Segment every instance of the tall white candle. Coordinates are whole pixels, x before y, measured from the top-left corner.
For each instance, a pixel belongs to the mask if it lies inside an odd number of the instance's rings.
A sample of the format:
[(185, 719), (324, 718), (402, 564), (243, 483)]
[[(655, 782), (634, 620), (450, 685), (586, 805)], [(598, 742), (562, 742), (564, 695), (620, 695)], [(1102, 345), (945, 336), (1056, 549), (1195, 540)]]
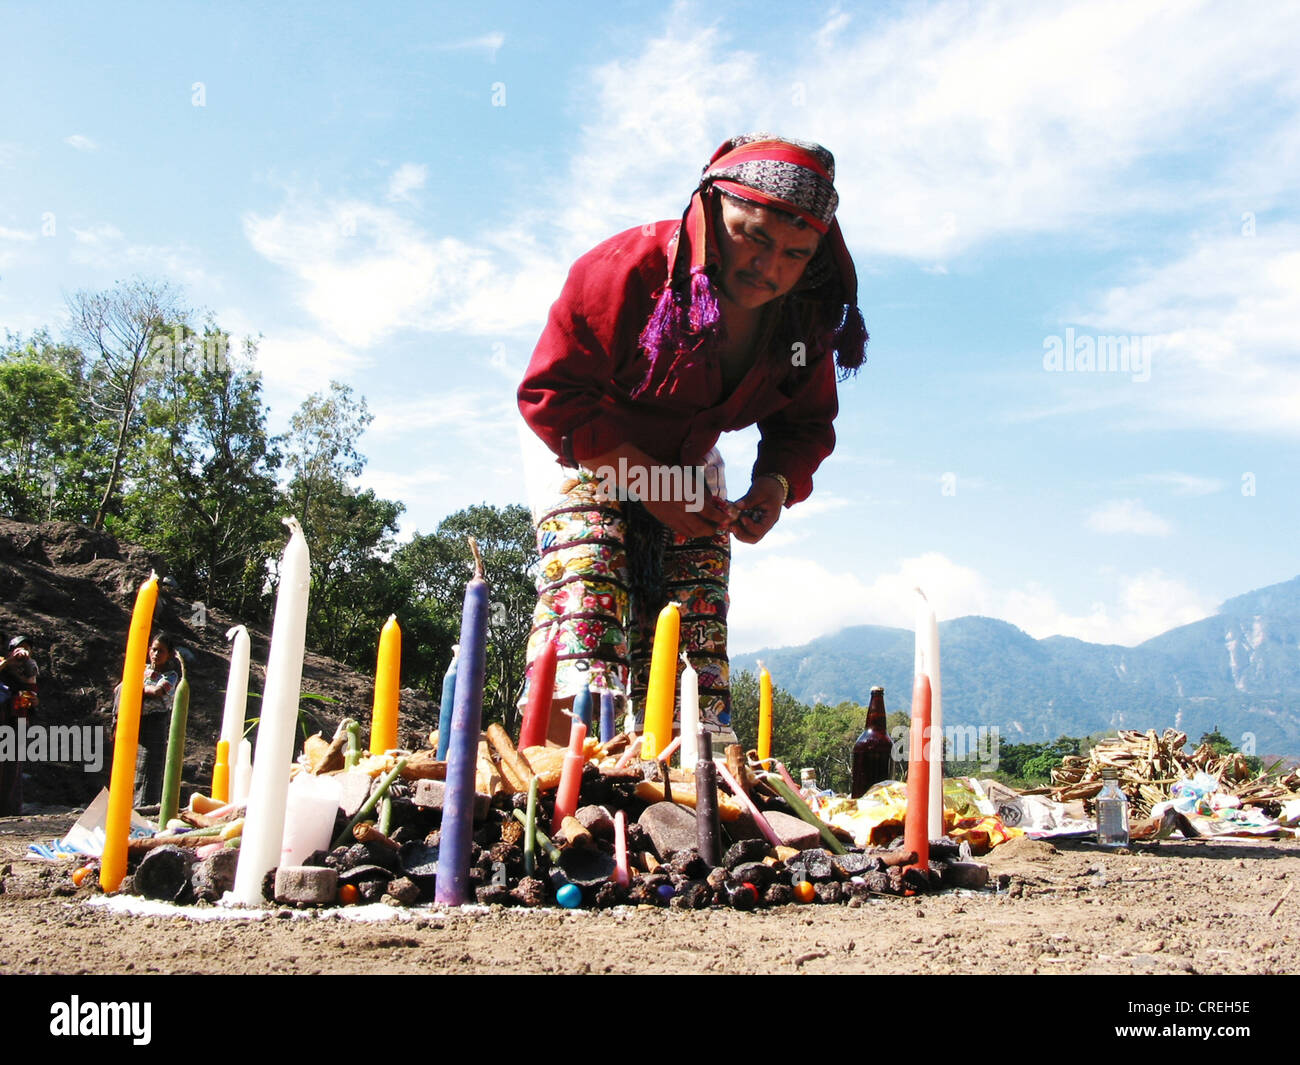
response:
[(250, 906), (262, 905), (262, 883), (267, 872), (277, 865), (281, 850), (289, 776), (298, 711), (304, 653), (309, 583), (309, 551), (299, 522), (293, 517), (284, 519), (292, 535), (283, 555), (253, 771), (233, 895), (237, 902)]
[(250, 663), (250, 637), (244, 625), (238, 625), (226, 632), (226, 638), (233, 641), (221, 730), (219, 739), (227, 741), (230, 761), (235, 762), (243, 734), (246, 716), (247, 688)]
[(944, 738), (942, 712), (939, 643), (936, 614), (921, 589), (916, 588), (919, 599), (916, 632), (916, 673), (928, 675), (931, 691), (930, 766), (928, 818), (928, 833), (931, 840), (944, 836), (943, 822), (943, 768)]
[(680, 655), (685, 665), (680, 680), (680, 726), (681, 732), (680, 763), (683, 770), (693, 771), (698, 761), (699, 698), (698, 691), (698, 675), (691, 665), (685, 651)]
[(239, 804), (246, 804), (250, 789), (252, 774), (252, 749), (250, 741), (246, 739), (240, 739), (238, 758), (235, 764), (232, 781), (231, 802)]

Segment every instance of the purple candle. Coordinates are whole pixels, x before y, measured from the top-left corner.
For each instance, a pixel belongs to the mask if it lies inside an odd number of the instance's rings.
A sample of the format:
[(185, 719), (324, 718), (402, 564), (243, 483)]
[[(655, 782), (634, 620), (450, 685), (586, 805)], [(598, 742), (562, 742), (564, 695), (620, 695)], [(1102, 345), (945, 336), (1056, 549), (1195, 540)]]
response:
[(475, 797), (475, 768), (480, 737), (488, 608), (488, 588), (476, 540), (468, 540), (475, 560), (475, 575), (467, 585), (463, 608), (459, 658), (456, 670), (455, 695), (448, 747), (444, 805), (435, 901), (442, 905), (458, 906), (467, 903)]
[(600, 740), (604, 743), (608, 743), (616, 734), (614, 699), (613, 692), (601, 692)]
[(698, 760), (695, 767), (697, 845), (700, 857), (712, 867), (720, 866), (721, 862), (721, 835), (717, 785), (717, 767), (712, 758), (711, 734), (701, 728), (698, 732)]
[(587, 728), (589, 732), (591, 728), (593, 708), (590, 688), (584, 683), (576, 693), (573, 709), (573, 715), (575, 719), (581, 721)]

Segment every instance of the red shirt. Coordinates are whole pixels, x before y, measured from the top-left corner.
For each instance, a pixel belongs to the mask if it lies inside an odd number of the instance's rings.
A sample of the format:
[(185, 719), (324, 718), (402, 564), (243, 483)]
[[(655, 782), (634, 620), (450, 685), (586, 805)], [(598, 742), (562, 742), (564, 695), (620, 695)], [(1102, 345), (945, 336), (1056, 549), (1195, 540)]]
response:
[(522, 416), (557, 456), (574, 465), (602, 454), (620, 443), (630, 442), (666, 464), (700, 464), (723, 432), (758, 424), (762, 437), (752, 475), (779, 473), (790, 483), (789, 506), (811, 494), (813, 473), (834, 448), (833, 422), (838, 410), (833, 357), (806, 353), (806, 365), (797, 365), (790, 349), (763, 352), (731, 393), (727, 395), (717, 359), (690, 355), (660, 362), (649, 385), (634, 397), (651, 366), (638, 341), (667, 277), (669, 245), (680, 223), (667, 221), (628, 230), (598, 245), (574, 264), (531, 359), (517, 396)]

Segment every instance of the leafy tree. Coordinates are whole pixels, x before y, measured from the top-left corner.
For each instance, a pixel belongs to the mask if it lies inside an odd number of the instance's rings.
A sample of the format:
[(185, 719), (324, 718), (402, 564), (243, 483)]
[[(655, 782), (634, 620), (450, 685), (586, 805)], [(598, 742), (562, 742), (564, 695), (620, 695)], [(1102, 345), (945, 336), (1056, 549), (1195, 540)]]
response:
[(57, 518), (88, 521), (96, 503), (88, 487), (106, 467), (86, 405), (84, 362), (78, 348), (54, 344), (45, 331), (38, 331), (26, 342), (10, 334), (0, 355), (0, 507), (21, 521)]
[[(804, 752), (804, 719), (809, 710), (786, 691), (773, 685), (772, 756), (782, 761), (796, 777)], [(757, 676), (747, 670), (731, 676), (732, 726), (746, 751), (757, 748), (758, 725), (759, 687)]]
[(479, 504), (448, 516), (432, 534), (418, 535), (394, 553), (393, 564), (410, 596), (403, 623), (414, 647), (409, 659), (404, 651), (404, 672), (436, 696), (450, 658), (451, 646), (458, 641), (465, 586), (473, 570), (466, 537), (474, 536), (480, 547), (490, 588), (490, 611), (485, 686), (484, 721), (501, 721), (510, 732), (518, 725), (517, 697), (524, 677), (527, 643), (536, 596), (535, 577), (537, 561), (536, 538), (528, 509), (518, 504), (502, 508)]
[(267, 560), (280, 546), (278, 487), (274, 475), (281, 462), (276, 440), (268, 437), (259, 375), (251, 369), (252, 343), (247, 341), (242, 358), (229, 354), (229, 336), (209, 323), (202, 338), (185, 328), (182, 342), (166, 354), (157, 389), (142, 401), (141, 414), (148, 433), (130, 461), (124, 523), (128, 535), (167, 556), (174, 575), (195, 598), (248, 619), (257, 612), (266, 577)]
[(122, 469), (137, 431), (141, 396), (154, 375), (160, 343), (166, 343), (166, 325), (184, 320), (177, 290), (167, 283), (137, 279), (116, 285), (112, 290), (96, 293), (80, 291), (68, 299), (71, 338), (92, 356), (89, 378), (89, 398), (97, 416), (114, 425), (110, 467), (91, 527), (103, 530), (109, 513), (116, 513)]

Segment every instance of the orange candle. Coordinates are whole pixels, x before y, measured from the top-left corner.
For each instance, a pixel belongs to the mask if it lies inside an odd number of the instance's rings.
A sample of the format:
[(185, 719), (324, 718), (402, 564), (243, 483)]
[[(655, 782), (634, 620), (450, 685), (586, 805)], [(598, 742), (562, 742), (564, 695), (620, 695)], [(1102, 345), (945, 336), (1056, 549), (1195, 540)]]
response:
[(909, 756), (904, 841), (905, 849), (917, 855), (916, 866), (928, 870), (929, 842), (928, 808), (930, 764), (932, 756), (930, 737), (931, 695), (929, 677), (922, 673), (916, 676), (914, 687), (909, 742)]
[(680, 632), (680, 607), (675, 601), (665, 606), (658, 616), (646, 700), (641, 758), (652, 761), (659, 753), (672, 739), (675, 697), (677, 682), (678, 648)]
[(142, 706), (144, 673), (151, 626), (158, 593), (156, 572), (139, 588), (131, 620), (118, 703), (118, 717), (105, 828), (105, 842), (101, 860), (100, 883), (105, 893), (118, 891), (127, 870), (127, 850), (134, 794), (136, 762)]
[(390, 615), (382, 630), (379, 644), (371, 730), (370, 749), (371, 755), (378, 755), (398, 747), (398, 724), (401, 642), (401, 631), (394, 614)]
[(225, 740), (219, 740), (217, 746), (216, 761), (214, 765), (212, 783), (212, 799), (224, 803), (229, 802), (229, 786), (230, 778), (229, 755), (229, 742)]
[(771, 749), (773, 714), (773, 703), (772, 682), (770, 673), (760, 662), (760, 673), (759, 677), (760, 693), (757, 750), (760, 762), (766, 763), (771, 757)]

